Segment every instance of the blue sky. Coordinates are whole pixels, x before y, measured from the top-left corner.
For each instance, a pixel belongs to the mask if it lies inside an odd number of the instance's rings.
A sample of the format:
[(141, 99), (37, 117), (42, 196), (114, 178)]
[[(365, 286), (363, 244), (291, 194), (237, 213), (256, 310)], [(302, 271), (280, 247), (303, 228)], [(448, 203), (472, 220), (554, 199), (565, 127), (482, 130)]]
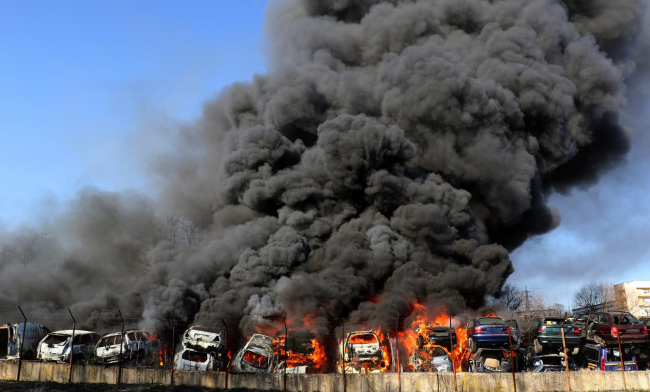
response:
[(200, 114), (203, 102), (234, 81), (247, 80), (256, 72), (265, 72), (261, 48), (265, 0), (194, 0), (190, 2), (168, 1), (63, 0), (59, 1), (34, 0), (25, 2), (13, 1), (0, 2), (0, 85), (0, 173), (4, 191), (0, 193), (0, 223), (12, 227), (28, 218), (48, 200), (58, 200), (72, 196), (82, 185), (93, 185), (113, 190), (147, 187), (143, 174), (129, 157), (129, 148), (138, 148), (132, 136), (146, 127), (165, 126), (152, 120), (190, 121)]
[[(160, 148), (154, 136), (180, 123), (191, 122), (200, 115), (203, 103), (233, 81), (249, 80), (254, 73), (265, 72), (263, 22), (266, 0), (125, 1), (125, 0), (0, 1), (0, 136), (0, 176), (3, 186), (0, 196), (0, 230), (14, 228), (70, 197), (82, 186), (93, 185), (107, 190), (148, 189), (142, 157)], [(531, 240), (511, 255), (517, 270), (509, 282), (535, 290), (568, 306), (574, 290), (587, 281), (608, 279), (615, 283), (636, 279), (650, 280), (648, 237), (650, 230), (650, 207), (646, 205), (650, 191), (648, 137), (639, 130), (648, 119), (637, 115), (648, 107), (644, 104), (625, 120), (635, 129), (636, 142), (627, 165), (610, 172), (596, 187), (551, 197), (551, 204), (559, 208), (563, 218), (562, 225), (552, 233)]]

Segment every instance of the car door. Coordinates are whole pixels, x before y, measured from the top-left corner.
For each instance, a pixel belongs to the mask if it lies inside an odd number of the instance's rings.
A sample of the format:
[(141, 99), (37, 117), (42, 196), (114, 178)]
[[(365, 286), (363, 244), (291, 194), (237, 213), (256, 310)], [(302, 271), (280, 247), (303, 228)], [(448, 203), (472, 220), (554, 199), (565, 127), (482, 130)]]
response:
[(468, 337), (473, 337), (474, 329), (474, 320), (470, 320), (467, 325), (467, 333)]

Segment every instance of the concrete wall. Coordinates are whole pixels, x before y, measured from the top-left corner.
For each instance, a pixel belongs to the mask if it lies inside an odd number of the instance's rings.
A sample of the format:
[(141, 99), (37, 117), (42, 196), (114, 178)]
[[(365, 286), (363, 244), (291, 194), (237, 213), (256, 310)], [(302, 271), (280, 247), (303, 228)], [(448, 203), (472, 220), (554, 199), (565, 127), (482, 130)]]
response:
[[(571, 383), (574, 391), (602, 391), (623, 390), (622, 374), (618, 372), (585, 371), (571, 373)], [(457, 377), (458, 391), (486, 392), (501, 391), (513, 391), (512, 374), (480, 374), (458, 373)], [(424, 373), (402, 373), (401, 378), (401, 391), (406, 392), (454, 391), (454, 381), (453, 374)], [(309, 375), (287, 374), (287, 391), (296, 392), (343, 392), (343, 375)], [(560, 391), (568, 391), (566, 373), (516, 373), (517, 392)], [(398, 392), (398, 377), (394, 372), (385, 374), (345, 375), (347, 392)], [(27, 381), (67, 383), (69, 374), (68, 365), (36, 362), (22, 362), (21, 380)], [(283, 390), (283, 374), (248, 374), (230, 375), (228, 377), (228, 389), (236, 388), (262, 390)], [(117, 367), (91, 366), (74, 366), (71, 381), (79, 383), (100, 383), (115, 384), (117, 379)], [(212, 388), (225, 388), (225, 373), (175, 371), (174, 376), (174, 385), (200, 386)], [(122, 369), (122, 384), (155, 384), (170, 385), (170, 371), (146, 369)], [(650, 390), (650, 372), (625, 372), (627, 390)], [(10, 361), (1, 361), (0, 366), (0, 380), (16, 380), (18, 363)]]

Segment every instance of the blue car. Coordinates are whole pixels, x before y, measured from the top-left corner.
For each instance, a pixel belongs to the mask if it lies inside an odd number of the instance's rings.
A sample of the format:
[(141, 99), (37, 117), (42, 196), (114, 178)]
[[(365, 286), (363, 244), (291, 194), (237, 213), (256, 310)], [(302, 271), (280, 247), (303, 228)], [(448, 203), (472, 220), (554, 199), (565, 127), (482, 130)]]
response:
[(509, 327), (510, 321), (506, 322), (500, 318), (494, 317), (479, 317), (469, 321), (466, 327), (468, 339), (468, 343), (471, 353), (476, 353), (480, 347), (504, 347), (509, 346), (512, 340), (512, 349), (518, 348), (521, 336), (516, 321), (512, 321), (512, 331)]
[[(621, 359), (618, 347), (602, 347), (601, 345), (591, 344), (585, 344), (582, 350), (584, 360), (583, 367), (593, 370), (599, 369), (602, 371), (621, 371)], [(637, 371), (638, 369), (636, 357), (632, 346), (625, 344), (622, 345), (623, 357), (623, 364), (625, 367), (625, 371)]]

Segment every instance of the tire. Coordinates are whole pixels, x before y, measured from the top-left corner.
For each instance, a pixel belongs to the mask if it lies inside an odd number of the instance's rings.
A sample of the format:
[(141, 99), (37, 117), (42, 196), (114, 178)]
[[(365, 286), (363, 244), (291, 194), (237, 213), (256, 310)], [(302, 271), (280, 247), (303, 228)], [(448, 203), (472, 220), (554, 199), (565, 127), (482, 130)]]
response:
[(542, 354), (544, 348), (541, 344), (538, 339), (535, 339), (533, 343), (534, 345), (534, 349), (536, 354)]
[(471, 353), (476, 353), (478, 350), (478, 346), (476, 342), (471, 338), (469, 338), (468, 341), (468, 343), (470, 350)]

